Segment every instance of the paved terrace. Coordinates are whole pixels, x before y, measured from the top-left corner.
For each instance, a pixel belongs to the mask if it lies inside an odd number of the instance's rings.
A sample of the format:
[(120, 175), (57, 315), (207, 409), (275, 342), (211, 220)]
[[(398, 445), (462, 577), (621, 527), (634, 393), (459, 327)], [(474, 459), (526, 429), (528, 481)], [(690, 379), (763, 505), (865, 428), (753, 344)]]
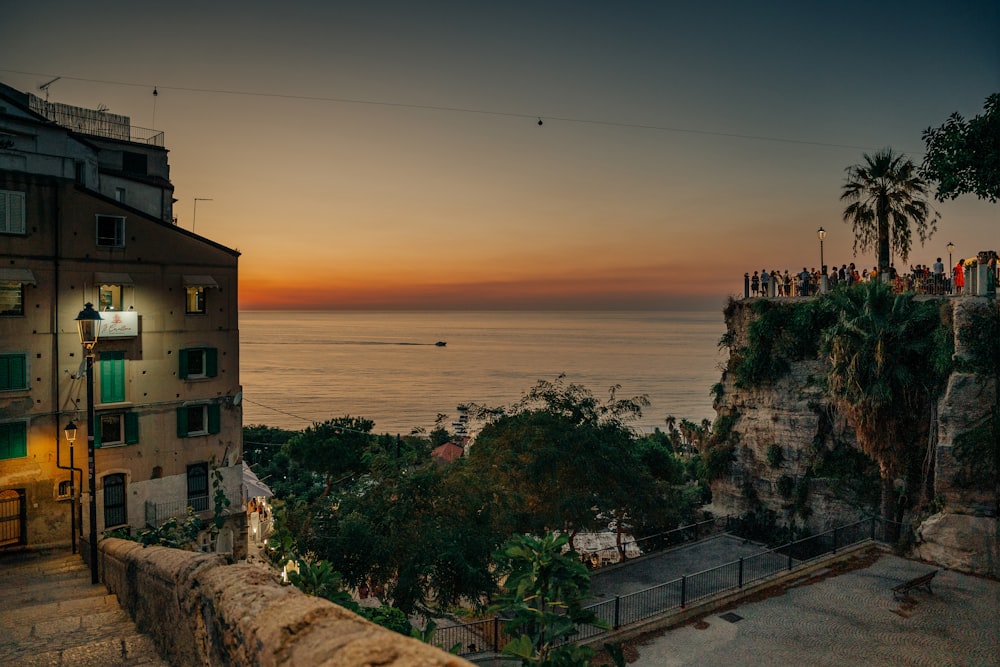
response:
[(891, 589), (897, 584), (935, 569), (932, 565), (892, 556), (878, 550), (857, 556), (844, 564), (777, 586), (675, 628), (634, 642), (639, 658), (630, 667), (798, 665), (839, 667), (881, 665), (1000, 666), (1000, 582), (941, 569), (933, 581), (931, 595), (921, 588), (896, 601)]

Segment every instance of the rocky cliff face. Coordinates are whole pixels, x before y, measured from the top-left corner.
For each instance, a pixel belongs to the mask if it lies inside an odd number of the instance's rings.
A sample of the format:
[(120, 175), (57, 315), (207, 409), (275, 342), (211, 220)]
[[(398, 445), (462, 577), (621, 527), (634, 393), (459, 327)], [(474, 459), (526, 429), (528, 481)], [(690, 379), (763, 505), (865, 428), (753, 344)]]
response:
[[(727, 426), (726, 445), (732, 449), (732, 464), (712, 485), (714, 510), (738, 515), (746, 512), (771, 513), (778, 523), (816, 532), (878, 513), (878, 467), (857, 449), (853, 428), (829, 401), (825, 391), (826, 362), (819, 358), (788, 359), (787, 370), (760, 386), (736, 386), (735, 357), (750, 344), (751, 324), (759, 315), (750, 300), (731, 303), (726, 313), (730, 361), (717, 389), (716, 411)], [(996, 499), (993, 488), (969, 483), (969, 467), (955, 456), (956, 439), (987, 421), (995, 404), (997, 390), (994, 379), (963, 370), (951, 374), (945, 391), (927, 416), (928, 457), (924, 465), (934, 486), (924, 494), (925, 506), (940, 510), (918, 525), (916, 555), (956, 569), (1000, 576), (1000, 535), (998, 531)], [(976, 312), (997, 307), (994, 301), (981, 298), (949, 298), (955, 337), (955, 355), (957, 360), (967, 359), (966, 343), (960, 333)], [(920, 490), (909, 490), (917, 498)]]

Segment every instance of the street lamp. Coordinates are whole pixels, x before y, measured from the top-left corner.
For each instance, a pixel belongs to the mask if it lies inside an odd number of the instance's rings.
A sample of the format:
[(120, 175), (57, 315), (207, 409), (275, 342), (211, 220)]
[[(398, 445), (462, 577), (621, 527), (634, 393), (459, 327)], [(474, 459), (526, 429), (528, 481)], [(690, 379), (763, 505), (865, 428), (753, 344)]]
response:
[(94, 348), (99, 337), (102, 318), (99, 312), (94, 310), (92, 303), (88, 302), (76, 318), (80, 339), (84, 350), (86, 361), (87, 395), (87, 439), (89, 502), (89, 523), (90, 563), (92, 583), (99, 584), (97, 556), (97, 526), (95, 444), (94, 436), (95, 422), (93, 365), (94, 359)]
[(827, 292), (828, 286), (828, 279), (826, 267), (824, 262), (823, 243), (827, 233), (825, 229), (821, 226), (817, 231), (818, 237), (820, 242), (821, 270), (821, 292), (823, 293)]
[(77, 528), (76, 520), (77, 514), (77, 502), (75, 490), (74, 444), (77, 436), (77, 427), (72, 420), (64, 427), (65, 435), (70, 447), (69, 459), (70, 477), (71, 535), (72, 553), (77, 554), (77, 538), (76, 540)]
[(953, 243), (949, 242), (946, 247), (948, 252), (949, 259), (948, 268), (948, 278), (949, 294), (954, 293), (954, 267), (952, 263), (952, 255), (955, 247)]

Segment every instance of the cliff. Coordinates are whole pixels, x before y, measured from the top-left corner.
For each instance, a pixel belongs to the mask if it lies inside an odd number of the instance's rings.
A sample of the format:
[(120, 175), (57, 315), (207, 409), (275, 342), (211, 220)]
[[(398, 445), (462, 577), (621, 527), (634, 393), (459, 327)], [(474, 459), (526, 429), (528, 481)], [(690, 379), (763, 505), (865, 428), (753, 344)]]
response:
[[(723, 340), (730, 356), (716, 391), (715, 459), (730, 462), (717, 467), (712, 485), (713, 509), (720, 513), (752, 514), (799, 532), (815, 532), (879, 512), (879, 476), (876, 464), (858, 449), (853, 426), (838, 409), (826, 390), (829, 365), (817, 351), (822, 322), (794, 310), (799, 300), (754, 300), (732, 301), (726, 309), (727, 333)], [(953, 365), (944, 390), (918, 418), (926, 447), (919, 488), (908, 488), (905, 480), (896, 480), (896, 490), (911, 497), (913, 508), (903, 519), (915, 526), (913, 555), (957, 570), (1000, 576), (1000, 535), (997, 522), (996, 465), (957, 456), (965, 438), (988, 425), (998, 398), (995, 375), (976, 366), (973, 334), (984, 321), (1000, 321), (993, 299), (965, 297), (941, 299), (942, 321), (951, 328), (954, 345)], [(986, 348), (997, 345), (995, 338), (983, 342)]]

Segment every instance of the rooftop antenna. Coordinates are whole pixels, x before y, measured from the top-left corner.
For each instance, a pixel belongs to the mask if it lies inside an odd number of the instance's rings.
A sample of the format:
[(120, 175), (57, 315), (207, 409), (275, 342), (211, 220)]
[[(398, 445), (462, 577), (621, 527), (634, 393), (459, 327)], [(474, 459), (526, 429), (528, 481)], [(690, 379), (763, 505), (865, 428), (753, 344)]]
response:
[(156, 86), (154, 84), (154, 88), (152, 92), (153, 98), (153, 107), (152, 124), (151, 128), (154, 129), (156, 128), (155, 119), (156, 107), (156, 103), (158, 95), (158, 91)]
[(43, 90), (45, 93), (45, 100), (47, 104), (49, 100), (49, 88), (52, 84), (61, 79), (62, 77), (58, 76), (45, 83), (38, 86), (38, 90)]

